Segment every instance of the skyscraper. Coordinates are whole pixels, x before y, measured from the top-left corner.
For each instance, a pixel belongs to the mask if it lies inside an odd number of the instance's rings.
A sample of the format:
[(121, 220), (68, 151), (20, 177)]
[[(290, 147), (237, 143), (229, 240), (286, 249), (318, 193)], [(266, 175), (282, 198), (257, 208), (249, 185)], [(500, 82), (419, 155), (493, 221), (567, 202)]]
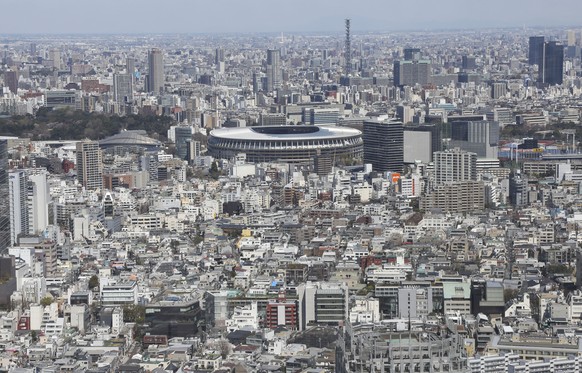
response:
[(133, 75), (128, 73), (124, 74), (119, 74), (117, 73), (113, 75), (113, 98), (116, 102), (121, 103), (127, 103), (133, 101)]
[(155, 94), (159, 94), (162, 90), (164, 85), (164, 78), (162, 50), (155, 48), (148, 52), (148, 84), (147, 91)]
[(52, 66), (57, 69), (61, 69), (62, 65), (62, 61), (61, 52), (59, 49), (51, 49), (49, 52), (49, 58), (52, 62)]
[(412, 163), (419, 160), (427, 163), (433, 161), (433, 156), (434, 152), (441, 151), (442, 147), (442, 141), (441, 126), (434, 124), (424, 124), (420, 125), (413, 125), (404, 127), (404, 163)]
[(87, 189), (95, 189), (102, 188), (103, 184), (102, 169), (103, 169), (102, 158), (102, 154), (98, 142), (86, 140), (77, 143), (76, 149), (77, 155), (76, 154), (77, 162), (76, 166), (77, 168), (77, 178), (80, 184), (84, 186)]
[(413, 86), (416, 84), (425, 85), (429, 83), (430, 71), (430, 61), (426, 60), (406, 60), (402, 61), (394, 61), (394, 86)]
[(10, 244), (10, 212), (9, 193), (8, 170), (8, 161), (7, 140), (0, 140), (0, 253), (3, 253)]
[(457, 147), (463, 150), (475, 153), (481, 158), (497, 158), (498, 153), (499, 131), (499, 124), (495, 122), (491, 122), (483, 120), (479, 121), (468, 121), (453, 121), (451, 124), (451, 134), (450, 147), (453, 148)]
[(529, 38), (529, 52), (528, 61), (529, 65), (535, 65), (542, 66), (543, 47), (545, 40), (544, 36), (533, 36)]
[(281, 62), (280, 63), (281, 55), (280, 50), (270, 49), (267, 52), (267, 65), (266, 69), (267, 83), (267, 91), (271, 92), (281, 87), (282, 83), (282, 79)]
[(364, 121), (363, 128), (364, 158), (364, 163), (371, 164), (374, 171), (383, 172), (389, 171), (396, 172), (402, 172), (403, 166), (404, 147), (403, 132), (403, 124), (400, 122), (371, 121)]
[(134, 76), (135, 72), (135, 59), (131, 57), (128, 57), (126, 60), (126, 73), (131, 75)]
[(437, 185), (449, 182), (453, 182), (473, 180), (477, 180), (477, 170), (476, 166), (477, 162), (477, 154), (464, 151), (458, 148), (455, 148), (450, 150), (435, 152), (433, 156), (434, 162), (435, 181)]
[(17, 94), (18, 86), (18, 72), (14, 70), (8, 70), (4, 72), (4, 82), (5, 84), (13, 94)]
[(542, 64), (539, 69), (539, 76), (538, 81), (545, 85), (558, 85), (562, 84), (563, 80), (564, 47), (564, 46), (554, 41), (543, 43), (542, 54)]
[(28, 234), (29, 228), (27, 201), (27, 194), (26, 175), (24, 170), (18, 170), (9, 173), (8, 177), (9, 181), (9, 197), (10, 219), (10, 243), (13, 245), (18, 242), (18, 236), (21, 234)]
[(225, 56), (224, 49), (220, 48), (217, 48), (215, 51), (215, 65), (219, 65), (220, 62), (224, 62), (225, 60)]
[(408, 61), (419, 60), (420, 60), (420, 54), (421, 52), (419, 48), (406, 48), (403, 50), (404, 60)]
[(577, 39), (575, 30), (568, 30), (567, 33), (567, 45), (570, 46), (576, 46), (576, 39)]
[(29, 226), (28, 233), (33, 234), (38, 234), (44, 231), (49, 224), (49, 202), (50, 198), (49, 187), (47, 181), (47, 171), (36, 172), (36, 173), (27, 175), (27, 202), (28, 220)]
[(177, 126), (174, 128), (175, 134), (175, 143), (177, 156), (181, 159), (185, 160), (189, 160), (190, 156), (190, 143), (192, 140), (193, 128), (189, 126)]
[(507, 87), (506, 83), (500, 82), (494, 82), (496, 83), (492, 83), (491, 90), (491, 96), (493, 99), (497, 99), (501, 98), (505, 96), (507, 92)]

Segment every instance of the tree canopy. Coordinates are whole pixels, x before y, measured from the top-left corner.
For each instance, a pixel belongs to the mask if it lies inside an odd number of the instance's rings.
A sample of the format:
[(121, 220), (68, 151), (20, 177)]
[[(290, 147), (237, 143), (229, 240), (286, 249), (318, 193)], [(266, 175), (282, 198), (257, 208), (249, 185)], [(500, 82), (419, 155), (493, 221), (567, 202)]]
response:
[(90, 113), (78, 110), (65, 109), (53, 110), (45, 108), (40, 108), (36, 115), (13, 116), (8, 118), (0, 118), (0, 136), (8, 136), (27, 137), (33, 140), (79, 140), (87, 138), (93, 140), (98, 140), (118, 133), (122, 130), (144, 130), (152, 137), (165, 141), (167, 131), (175, 122), (173, 117), (149, 115), (136, 115), (120, 116), (94, 112)]

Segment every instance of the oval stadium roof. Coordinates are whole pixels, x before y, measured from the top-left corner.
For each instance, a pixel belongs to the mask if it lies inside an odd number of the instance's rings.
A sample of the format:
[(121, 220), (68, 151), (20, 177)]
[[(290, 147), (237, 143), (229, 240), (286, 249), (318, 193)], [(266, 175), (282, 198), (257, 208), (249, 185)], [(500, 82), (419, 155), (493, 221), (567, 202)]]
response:
[(99, 146), (103, 148), (118, 146), (138, 146), (151, 148), (155, 147), (159, 147), (163, 144), (161, 142), (155, 139), (149, 137), (145, 135), (145, 131), (123, 131), (118, 134), (111, 136), (99, 141)]

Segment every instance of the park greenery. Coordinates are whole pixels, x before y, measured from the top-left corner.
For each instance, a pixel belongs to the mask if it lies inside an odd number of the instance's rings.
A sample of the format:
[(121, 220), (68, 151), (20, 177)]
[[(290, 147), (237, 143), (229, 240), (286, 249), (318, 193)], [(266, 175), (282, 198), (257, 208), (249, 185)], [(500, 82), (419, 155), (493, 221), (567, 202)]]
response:
[(40, 108), (35, 116), (28, 115), (0, 118), (0, 136), (13, 136), (35, 140), (79, 140), (84, 139), (99, 140), (118, 133), (123, 130), (145, 130), (149, 136), (164, 141), (166, 138), (167, 130), (176, 123), (172, 117), (152, 115), (134, 115), (120, 116), (94, 112), (90, 113), (78, 110), (66, 109), (53, 110), (45, 108)]

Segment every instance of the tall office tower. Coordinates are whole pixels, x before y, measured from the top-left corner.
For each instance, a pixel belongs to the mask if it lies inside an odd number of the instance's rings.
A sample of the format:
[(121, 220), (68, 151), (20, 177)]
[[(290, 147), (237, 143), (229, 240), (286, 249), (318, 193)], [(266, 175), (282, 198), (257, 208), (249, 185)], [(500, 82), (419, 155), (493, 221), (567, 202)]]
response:
[(175, 143), (177, 156), (181, 159), (186, 160), (190, 160), (190, 144), (192, 140), (193, 132), (193, 128), (189, 126), (174, 126), (175, 139)]
[(433, 156), (434, 162), (435, 182), (437, 185), (445, 183), (472, 180), (477, 180), (477, 154), (464, 151), (458, 148), (450, 149), (450, 150), (435, 152)]
[(528, 61), (529, 65), (537, 65), (541, 67), (542, 65), (543, 51), (543, 47), (545, 40), (544, 36), (533, 36), (529, 38), (529, 52)]
[(133, 77), (135, 73), (135, 59), (131, 57), (128, 57), (126, 60), (126, 72), (127, 74), (131, 74), (132, 76)]
[(117, 73), (113, 75), (113, 98), (116, 102), (121, 103), (127, 103), (133, 101), (133, 75), (128, 73), (122, 74)]
[(345, 65), (346, 75), (350, 74), (352, 70), (352, 59), (351, 40), (350, 27), (351, 27), (350, 23), (350, 19), (345, 19), (345, 54), (344, 52), (345, 60)]
[(267, 85), (267, 91), (271, 92), (281, 87), (282, 83), (281, 56), (280, 50), (270, 49), (267, 52), (267, 65), (266, 69)]
[(61, 51), (57, 49), (51, 49), (49, 52), (49, 60), (52, 60), (52, 66), (57, 69), (61, 69), (62, 65), (62, 62)]
[(426, 60), (406, 60), (402, 61), (394, 61), (394, 86), (413, 86), (416, 84), (425, 85), (429, 83), (430, 71), (430, 61)]
[(417, 61), (421, 59), (421, 52), (419, 48), (406, 48), (403, 50), (404, 60), (409, 61)]
[(27, 205), (29, 228), (29, 234), (38, 234), (43, 232), (49, 225), (49, 206), (50, 198), (49, 187), (47, 181), (47, 172), (43, 170), (27, 176)]
[(31, 57), (36, 57), (37, 55), (37, 45), (35, 43), (31, 43), (30, 46), (30, 53)]
[(424, 124), (420, 125), (412, 125), (404, 127), (404, 163), (413, 163), (417, 161), (428, 163), (433, 161), (433, 153), (442, 149), (442, 141), (441, 126), (433, 124)]
[(219, 65), (220, 62), (224, 62), (225, 60), (225, 56), (224, 49), (220, 48), (217, 48), (215, 51), (215, 65)]
[(9, 181), (9, 196), (10, 218), (10, 241), (11, 245), (17, 244), (19, 234), (28, 234), (29, 230), (29, 224), (27, 210), (27, 192), (26, 173), (22, 170), (17, 170), (9, 173), (8, 177)]
[(576, 31), (574, 30), (568, 30), (567, 33), (567, 46), (576, 46)]
[(559, 85), (563, 83), (563, 74), (564, 52), (564, 46), (554, 41), (543, 43), (542, 56), (542, 65), (539, 70), (539, 76), (538, 81), (545, 85)]
[(364, 121), (363, 128), (364, 163), (372, 165), (374, 171), (381, 172), (391, 171), (394, 172), (402, 172), (403, 168), (404, 145), (403, 134), (403, 124), (400, 122), (371, 121)]
[(164, 76), (162, 50), (155, 48), (148, 51), (148, 91), (155, 94), (159, 94), (162, 90), (164, 85)]
[(76, 166), (77, 170), (77, 178), (80, 184), (84, 186), (87, 189), (98, 189), (103, 187), (103, 173), (102, 154), (97, 141), (86, 140), (77, 143), (76, 150), (77, 156), (77, 162)]
[(4, 72), (4, 82), (5, 84), (13, 94), (17, 94), (18, 86), (18, 72), (15, 70), (9, 70)]
[(498, 99), (505, 96), (507, 92), (507, 87), (506, 83), (498, 82), (492, 84), (491, 89), (491, 97), (494, 99)]
[(498, 154), (499, 131), (499, 124), (496, 122), (491, 122), (483, 120), (479, 121), (468, 121), (453, 121), (451, 124), (451, 134), (450, 147), (453, 148), (457, 147), (463, 150), (476, 153), (479, 158), (497, 158)]
[(469, 70), (476, 69), (477, 67), (476, 62), (476, 58), (472, 56), (468, 56), (464, 55), (466, 56), (462, 56), (462, 68), (465, 70)]
[(10, 237), (11, 232), (10, 225), (10, 209), (8, 167), (8, 159), (7, 140), (0, 140), (0, 254), (4, 253), (11, 242)]

